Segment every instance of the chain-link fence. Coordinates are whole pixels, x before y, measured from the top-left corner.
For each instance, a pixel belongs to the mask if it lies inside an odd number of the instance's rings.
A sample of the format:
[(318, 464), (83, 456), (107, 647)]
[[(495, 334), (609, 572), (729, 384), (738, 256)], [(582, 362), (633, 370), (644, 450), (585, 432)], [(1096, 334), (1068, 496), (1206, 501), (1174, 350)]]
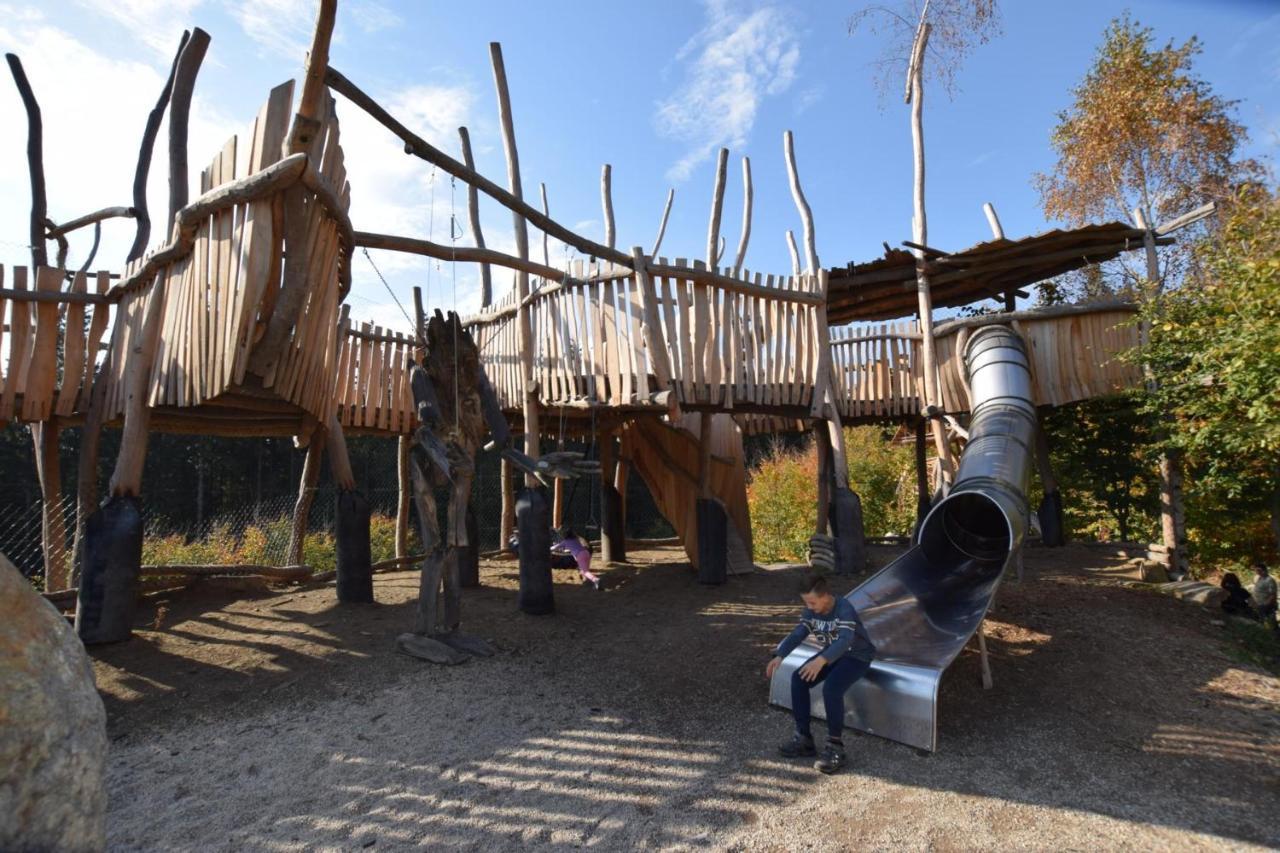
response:
[[(142, 506), (144, 526), (143, 565), (287, 565), (297, 493), (279, 487), (270, 495), (244, 485), (214, 489), (211, 473), (197, 470), (185, 478), (170, 476), (156, 485), (144, 483)], [(0, 505), (0, 550), (28, 577), (39, 583), (44, 574), (42, 503), (37, 500)], [(371, 507), (371, 545), (375, 560), (392, 556), (399, 487), (387, 478), (383, 458), (367, 466), (365, 480), (359, 487)], [(478, 457), (471, 501), (477, 515), (481, 550), (498, 550), (501, 512), (500, 458), (495, 452), (482, 452)], [(335, 498), (333, 486), (324, 483), (313, 491), (302, 560), (318, 572), (333, 567)], [(564, 522), (587, 537), (598, 537), (601, 509), (598, 477), (566, 482)], [(659, 538), (673, 535), (673, 530), (659, 512), (641, 477), (628, 477), (628, 535), (635, 538)], [(52, 546), (52, 564), (70, 571), (76, 519), (74, 492), (65, 492), (60, 504), (63, 536)], [(389, 455), (390, 471), (394, 472), (396, 443), (384, 440), (381, 450)], [(443, 525), (448, 493), (443, 490), (436, 497)], [(417, 546), (417, 516), (410, 516), (411, 550)], [(588, 446), (566, 448), (594, 452)]]

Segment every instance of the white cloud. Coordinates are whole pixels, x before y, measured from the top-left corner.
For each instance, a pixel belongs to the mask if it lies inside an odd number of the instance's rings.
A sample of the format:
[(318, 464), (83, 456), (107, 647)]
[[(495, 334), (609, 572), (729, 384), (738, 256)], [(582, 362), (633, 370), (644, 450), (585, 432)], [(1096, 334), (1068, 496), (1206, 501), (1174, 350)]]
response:
[(298, 57), (299, 61), (308, 49), (314, 28), (316, 10), (314, 0), (239, 0), (231, 5), (230, 13), (247, 35), (265, 49), (285, 56)]
[(169, 61), (172, 57), (183, 30), (188, 28), (194, 11), (205, 0), (78, 0), (81, 6), (119, 23), (144, 44)]
[[(44, 166), (49, 214), (56, 221), (64, 221), (103, 207), (132, 204), (131, 187), (143, 125), (165, 81), (162, 72), (144, 62), (109, 58), (42, 19), (27, 16), (0, 26), (0, 50), (18, 52), (42, 110)], [(25, 248), (30, 192), (26, 168), (0, 169), (0, 197), (17, 202), (0, 206), (0, 260), (7, 264), (29, 264)], [(190, 175), (191, 181), (241, 123), (224, 116), (197, 93), (192, 106), (189, 129)], [(11, 132), (0, 135), (0, 163), (25, 163), (26, 128), (24, 108), (11, 85), (0, 87), (0, 115)], [(168, 163), (165, 142), (168, 133), (163, 125), (152, 158), (148, 188), (153, 247), (166, 233)], [(95, 267), (120, 269), (133, 238), (134, 228), (129, 220), (113, 220), (106, 223)], [(72, 235), (68, 264), (79, 267), (92, 239), (91, 228)]]
[(794, 81), (800, 57), (799, 39), (783, 9), (769, 5), (748, 13), (731, 10), (725, 0), (709, 0), (706, 7), (708, 24), (678, 52), (677, 60), (686, 64), (684, 77), (674, 94), (658, 104), (654, 120), (660, 134), (687, 143), (686, 153), (667, 171), (669, 180), (685, 180), (694, 168), (721, 146), (742, 147), (747, 141), (763, 98), (784, 93)]
[(374, 33), (396, 27), (402, 23), (402, 18), (382, 4), (371, 0), (364, 2), (352, 3), (348, 7), (351, 17), (360, 29), (367, 33)]

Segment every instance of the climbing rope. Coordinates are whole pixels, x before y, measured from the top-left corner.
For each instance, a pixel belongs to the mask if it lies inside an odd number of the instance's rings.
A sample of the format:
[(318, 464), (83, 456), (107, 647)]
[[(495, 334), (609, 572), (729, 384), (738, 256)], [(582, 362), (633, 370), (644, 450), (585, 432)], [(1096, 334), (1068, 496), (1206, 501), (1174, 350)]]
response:
[(415, 327), (415, 338), (416, 336), (416, 325), (396, 295), (394, 291), (386, 280), (373, 260), (367, 248), (361, 248), (364, 256), (387, 291), (411, 327)]

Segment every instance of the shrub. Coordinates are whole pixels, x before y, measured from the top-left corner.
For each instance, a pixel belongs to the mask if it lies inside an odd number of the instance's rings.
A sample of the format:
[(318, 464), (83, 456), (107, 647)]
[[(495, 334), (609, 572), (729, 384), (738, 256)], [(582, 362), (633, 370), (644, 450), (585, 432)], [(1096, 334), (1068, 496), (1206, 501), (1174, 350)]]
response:
[[(814, 527), (817, 492), (817, 458), (811, 442), (795, 450), (775, 443), (752, 470), (748, 491), (756, 559), (763, 561), (797, 561), (803, 559)], [(868, 536), (909, 535), (915, 522), (914, 459), (912, 446), (893, 444), (892, 432), (877, 425), (845, 429), (850, 486), (861, 496), (865, 531)]]

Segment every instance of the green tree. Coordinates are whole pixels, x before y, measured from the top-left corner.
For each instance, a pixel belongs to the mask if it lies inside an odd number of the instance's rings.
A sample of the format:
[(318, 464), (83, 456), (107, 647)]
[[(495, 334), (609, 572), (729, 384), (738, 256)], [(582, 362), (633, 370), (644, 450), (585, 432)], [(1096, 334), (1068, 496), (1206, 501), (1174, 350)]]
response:
[(1143, 408), (1143, 401), (1132, 394), (1091, 400), (1055, 409), (1045, 417), (1049, 434), (1058, 437), (1052, 448), (1052, 462), (1064, 492), (1064, 512), (1070, 532), (1091, 538), (1129, 540), (1151, 536), (1159, 501), (1157, 480), (1149, 454), (1152, 441), (1151, 417)]
[[(1050, 140), (1058, 159), (1051, 172), (1034, 177), (1046, 215), (1076, 225), (1103, 217), (1129, 221), (1135, 209), (1141, 209), (1152, 227), (1208, 201), (1228, 201), (1240, 184), (1257, 181), (1263, 172), (1258, 162), (1238, 157), (1248, 133), (1233, 117), (1236, 103), (1215, 94), (1209, 84), (1195, 75), (1193, 64), (1203, 47), (1195, 36), (1180, 45), (1156, 46), (1154, 32), (1125, 14), (1109, 24), (1092, 66), (1072, 92), (1073, 104), (1059, 115)], [(1144, 268), (1120, 263), (1109, 268), (1122, 279), (1111, 288), (1134, 290), (1145, 277)], [(1161, 282), (1178, 280), (1187, 267), (1187, 255), (1166, 250)]]
[(1238, 547), (1258, 548), (1260, 543), (1249, 536), (1248, 514), (1269, 516), (1272, 546), (1280, 549), (1280, 196), (1255, 189), (1243, 193), (1216, 235), (1201, 242), (1196, 251), (1202, 278), (1198, 286), (1178, 289), (1143, 310), (1151, 329), (1150, 340), (1142, 355), (1159, 384), (1148, 400), (1147, 410), (1174, 419), (1167, 443), (1185, 452), (1193, 467), (1198, 490), (1218, 508), (1217, 518), (1205, 519), (1212, 527), (1205, 537), (1235, 542)]

